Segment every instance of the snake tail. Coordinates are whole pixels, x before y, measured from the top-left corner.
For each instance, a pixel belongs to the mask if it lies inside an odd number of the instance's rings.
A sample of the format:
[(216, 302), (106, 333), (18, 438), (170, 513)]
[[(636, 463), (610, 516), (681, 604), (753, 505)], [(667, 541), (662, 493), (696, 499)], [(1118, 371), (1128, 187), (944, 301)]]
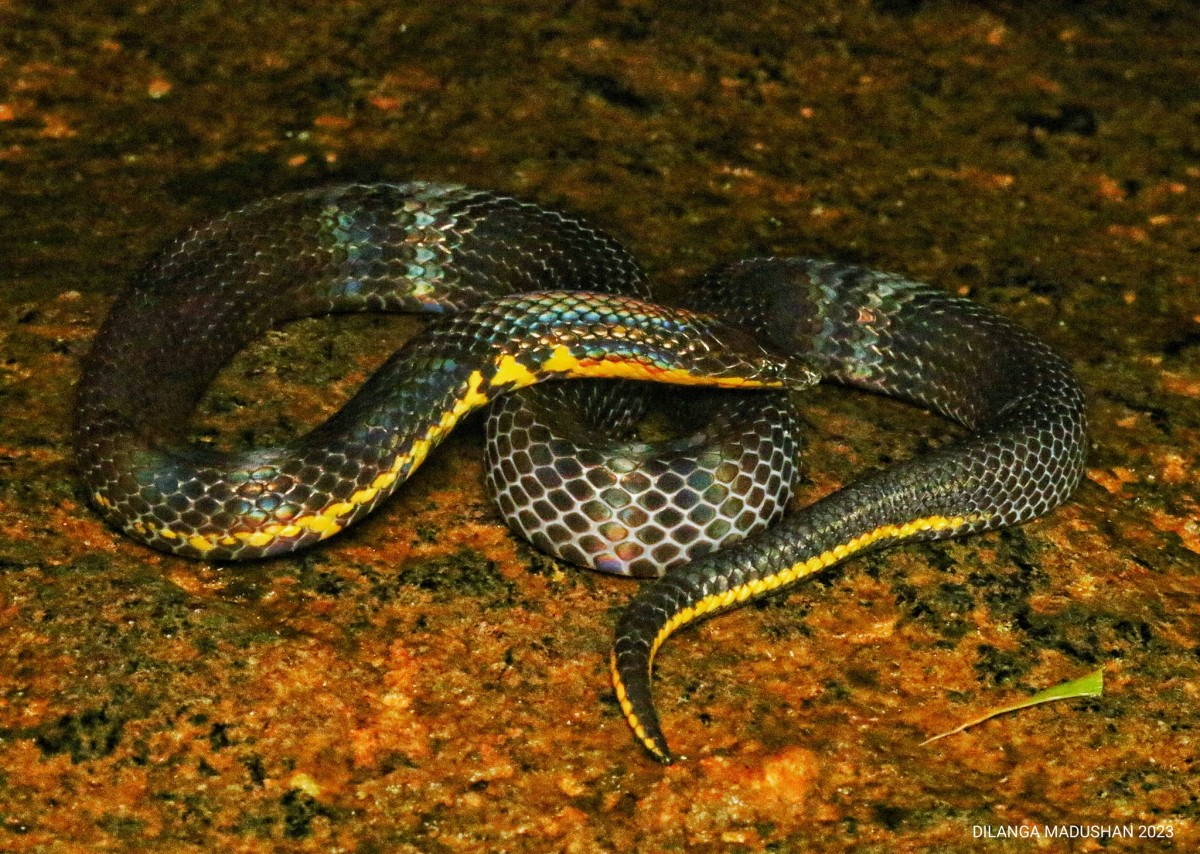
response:
[(741, 314), (748, 324), (758, 324), (771, 346), (806, 356), (825, 379), (911, 401), (956, 421), (968, 430), (965, 438), (866, 477), (785, 518), (777, 527), (724, 551), (669, 571), (661, 580), (643, 586), (619, 619), (610, 670), (618, 702), (637, 739), (660, 762), (673, 761), (651, 697), (651, 670), (657, 652), (670, 635), (685, 625), (790, 587), (815, 572), (858, 554), (902, 543), (954, 537), (1027, 521), (1062, 503), (1077, 486), (1083, 469), (1085, 420), (1083, 395), (1067, 364), (1045, 344), (1009, 320), (973, 302), (900, 277), (834, 263), (799, 260), (759, 260), (728, 266), (710, 277), (707, 287), (722, 287), (736, 279), (745, 295)]

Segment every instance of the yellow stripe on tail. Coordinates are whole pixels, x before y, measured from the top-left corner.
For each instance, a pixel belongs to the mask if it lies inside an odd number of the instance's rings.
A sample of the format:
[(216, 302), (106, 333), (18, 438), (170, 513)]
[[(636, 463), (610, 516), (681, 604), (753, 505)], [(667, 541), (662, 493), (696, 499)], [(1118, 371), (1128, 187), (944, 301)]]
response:
[[(651, 667), (659, 649), (669, 636), (683, 626), (707, 615), (745, 601), (751, 597), (787, 586), (802, 578), (833, 565), (883, 539), (904, 540), (926, 532), (959, 529), (980, 520), (983, 516), (974, 514), (962, 516), (932, 516), (915, 519), (900, 525), (884, 525), (831, 548), (820, 554), (767, 576), (706, 597), (673, 615), (660, 629), (651, 645), (647, 666)], [(611, 658), (612, 679), (618, 702), (631, 729), (644, 746), (660, 760), (667, 759), (650, 738), (628, 699), (628, 692), (620, 677), (615, 652)]]

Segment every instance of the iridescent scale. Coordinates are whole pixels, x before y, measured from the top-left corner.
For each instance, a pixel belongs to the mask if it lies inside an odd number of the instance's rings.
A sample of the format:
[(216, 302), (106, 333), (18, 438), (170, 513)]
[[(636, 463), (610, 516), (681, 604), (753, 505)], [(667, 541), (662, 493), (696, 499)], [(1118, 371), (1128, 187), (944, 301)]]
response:
[[(490, 417), (491, 480), (503, 515), (540, 546), (564, 558), (611, 572), (665, 576), (642, 587), (620, 618), (610, 667), (617, 700), (638, 742), (662, 762), (672, 759), (651, 698), (650, 667), (663, 642), (682, 626), (778, 591), (853, 555), (901, 543), (964, 535), (1030, 520), (1067, 500), (1084, 470), (1084, 395), (1066, 362), (1014, 323), (974, 303), (893, 275), (833, 262), (763, 258), (718, 269), (697, 286), (690, 300), (714, 315), (650, 304), (641, 269), (617, 242), (575, 218), (503, 196), (451, 186), (417, 183), (342, 186), (267, 199), (195, 229), (173, 244), (137, 276), (98, 333), (79, 384), (75, 432), (77, 461), (91, 501), (109, 523), (149, 546), (188, 557), (233, 560), (290, 552), (327, 538), (371, 512), (408, 478), (466, 413), (540, 382), (625, 379), (735, 390), (703, 429), (688, 428), (668, 449), (648, 449), (627, 435), (613, 442), (593, 442), (592, 434), (636, 396), (572, 382), (577, 391), (530, 394), (505, 404)], [(183, 442), (189, 415), (223, 364), (250, 340), (273, 326), (301, 317), (344, 311), (426, 311), (441, 315), (393, 356), (336, 415), (293, 443), (242, 454), (222, 454)], [(820, 378), (912, 401), (963, 424), (965, 438), (854, 482), (753, 537), (786, 505), (797, 451), (785, 394)], [(584, 413), (583, 423), (563, 415), (567, 407)]]

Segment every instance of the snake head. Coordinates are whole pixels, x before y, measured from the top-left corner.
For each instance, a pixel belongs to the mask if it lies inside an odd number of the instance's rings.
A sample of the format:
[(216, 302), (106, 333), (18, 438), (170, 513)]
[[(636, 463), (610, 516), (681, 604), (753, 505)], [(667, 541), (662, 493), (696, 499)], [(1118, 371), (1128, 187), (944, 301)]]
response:
[(715, 384), (724, 385), (782, 387), (793, 391), (808, 388), (820, 381), (820, 376), (811, 363), (801, 357), (782, 355), (762, 345), (756, 336), (739, 326), (732, 325), (705, 315), (693, 315), (697, 327), (692, 335), (704, 354), (703, 372), (711, 376), (727, 378), (728, 382)]
[(821, 375), (814, 365), (800, 357), (791, 357), (784, 361), (780, 370), (779, 378), (789, 391), (797, 391), (809, 388), (819, 383), (821, 379)]

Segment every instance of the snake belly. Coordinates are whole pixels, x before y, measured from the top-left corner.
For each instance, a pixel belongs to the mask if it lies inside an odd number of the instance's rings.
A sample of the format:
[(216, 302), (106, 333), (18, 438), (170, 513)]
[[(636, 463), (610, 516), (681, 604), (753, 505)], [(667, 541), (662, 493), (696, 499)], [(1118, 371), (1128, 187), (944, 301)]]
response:
[(898, 276), (830, 262), (795, 259), (766, 259), (738, 263), (712, 273), (701, 290), (735, 290), (742, 296), (737, 316), (774, 348), (803, 355), (825, 379), (907, 400), (959, 422), (970, 432), (962, 440), (862, 478), (802, 510), (752, 540), (673, 570), (639, 591), (619, 619), (610, 666), (617, 699), (635, 736), (656, 759), (673, 760), (651, 699), (651, 667), (659, 647), (678, 628), (788, 587), (809, 575), (854, 555), (904, 542), (955, 537), (1027, 521), (1062, 503), (1079, 483), (1084, 463), (1085, 412), (1083, 394), (1067, 363), (1042, 342), (1012, 322), (972, 302)]

